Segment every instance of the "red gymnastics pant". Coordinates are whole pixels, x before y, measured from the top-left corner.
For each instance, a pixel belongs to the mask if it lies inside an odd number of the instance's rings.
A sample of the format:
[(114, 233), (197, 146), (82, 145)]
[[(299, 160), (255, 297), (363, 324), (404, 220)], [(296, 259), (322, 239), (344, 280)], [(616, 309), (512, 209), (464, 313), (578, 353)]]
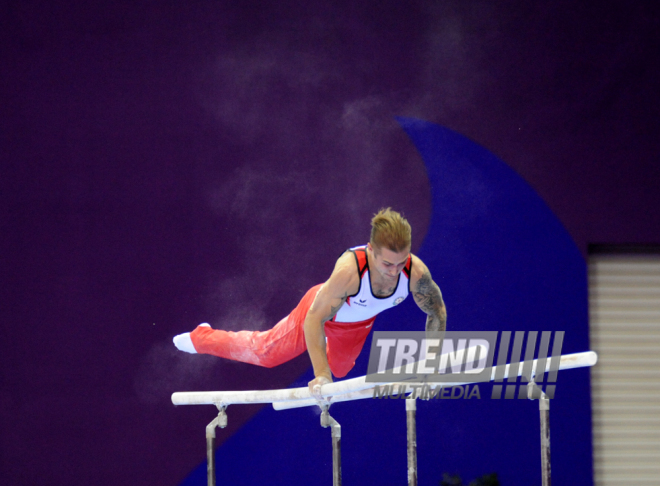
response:
[[(207, 354), (253, 364), (270, 368), (288, 361), (300, 355), (307, 349), (304, 334), (304, 320), (321, 285), (321, 283), (308, 291), (294, 310), (271, 329), (267, 331), (247, 331), (231, 332), (198, 326), (190, 335), (197, 353)], [(327, 339), (326, 352), (330, 368), (334, 376), (340, 378), (345, 376), (353, 367), (357, 358), (372, 327), (375, 317), (365, 321), (349, 323), (341, 323), (329, 321), (325, 323), (325, 334)]]

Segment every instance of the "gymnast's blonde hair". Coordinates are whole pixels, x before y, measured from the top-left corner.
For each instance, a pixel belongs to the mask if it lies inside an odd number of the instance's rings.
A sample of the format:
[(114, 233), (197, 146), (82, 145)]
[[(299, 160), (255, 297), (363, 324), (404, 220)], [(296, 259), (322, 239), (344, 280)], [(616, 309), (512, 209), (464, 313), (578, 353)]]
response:
[(371, 221), (371, 230), (370, 243), (375, 250), (385, 248), (397, 253), (410, 249), (411, 243), (411, 227), (407, 220), (399, 213), (388, 207), (375, 214)]

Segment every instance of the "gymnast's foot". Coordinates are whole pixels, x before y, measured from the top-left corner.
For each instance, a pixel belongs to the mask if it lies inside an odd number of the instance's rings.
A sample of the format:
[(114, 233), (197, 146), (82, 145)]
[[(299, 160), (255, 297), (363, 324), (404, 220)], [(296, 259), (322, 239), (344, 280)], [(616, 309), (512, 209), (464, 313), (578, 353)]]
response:
[[(197, 354), (197, 351), (195, 349), (190, 336), (191, 333), (184, 333), (178, 335), (173, 338), (174, 345), (181, 351), (187, 352), (193, 354)], [(207, 323), (202, 323), (197, 327), (212, 327)]]

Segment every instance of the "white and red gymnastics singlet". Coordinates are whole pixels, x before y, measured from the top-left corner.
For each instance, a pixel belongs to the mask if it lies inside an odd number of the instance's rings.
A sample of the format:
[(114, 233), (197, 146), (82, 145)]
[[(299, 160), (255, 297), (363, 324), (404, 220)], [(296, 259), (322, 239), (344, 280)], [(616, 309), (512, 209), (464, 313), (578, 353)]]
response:
[[(340, 378), (344, 376), (352, 369), (370, 331), (377, 314), (399, 304), (408, 296), (412, 263), (411, 254), (399, 276), (395, 290), (389, 297), (378, 297), (373, 294), (370, 280), (366, 246), (347, 249), (355, 256), (357, 271), (360, 277), (360, 286), (357, 293), (348, 297), (333, 319), (325, 323), (324, 328), (327, 342), (326, 351), (329, 366), (334, 376)], [(208, 354), (267, 367), (277, 366), (298, 356), (307, 350), (304, 333), (304, 320), (322, 284), (318, 284), (310, 289), (291, 313), (270, 330), (264, 331), (244, 331), (234, 332), (214, 329), (199, 325), (190, 335), (193, 345), (198, 353)]]
[(402, 272), (399, 275), (396, 288), (390, 296), (380, 297), (374, 295), (370, 279), (366, 246), (360, 246), (346, 250), (354, 254), (360, 278), (360, 286), (356, 294), (349, 296), (332, 320), (334, 322), (356, 322), (369, 320), (381, 312), (397, 305), (405, 300), (409, 293), (410, 275), (412, 264), (412, 259), (410, 254)]

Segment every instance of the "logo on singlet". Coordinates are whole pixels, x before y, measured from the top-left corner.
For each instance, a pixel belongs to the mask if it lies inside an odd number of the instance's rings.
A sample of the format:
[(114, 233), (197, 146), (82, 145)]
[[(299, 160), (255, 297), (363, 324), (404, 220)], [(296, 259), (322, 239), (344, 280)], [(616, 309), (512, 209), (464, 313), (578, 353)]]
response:
[(355, 304), (364, 307), (365, 307), (368, 305), (366, 304), (367, 300), (365, 299), (360, 299), (356, 301), (353, 301)]
[(396, 306), (397, 305), (404, 301), (404, 297), (400, 297), (396, 299), (393, 304)]

